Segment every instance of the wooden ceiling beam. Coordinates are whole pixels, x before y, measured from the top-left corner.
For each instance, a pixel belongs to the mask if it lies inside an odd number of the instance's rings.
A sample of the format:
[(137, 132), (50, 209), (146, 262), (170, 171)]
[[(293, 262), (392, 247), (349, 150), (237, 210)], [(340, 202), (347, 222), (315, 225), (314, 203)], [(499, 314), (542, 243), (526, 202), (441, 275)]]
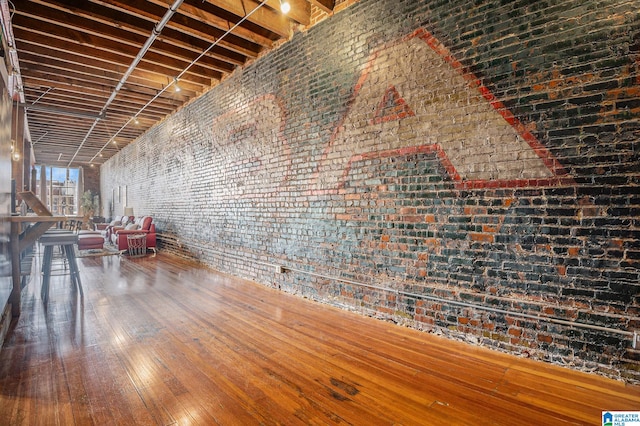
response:
[[(40, 99), (36, 96), (25, 92), (26, 104), (32, 104), (37, 101), (38, 104), (53, 106), (58, 105), (62, 108), (83, 107), (83, 111), (100, 111), (105, 102), (101, 99), (90, 98), (85, 94), (77, 94), (70, 96), (53, 96), (50, 91), (45, 97)], [(106, 112), (107, 116), (117, 111), (129, 111), (132, 115), (139, 113), (142, 103), (138, 100), (132, 100), (126, 97), (117, 97), (113, 102), (113, 109)], [(176, 109), (175, 105), (157, 101), (150, 104), (142, 113), (146, 116), (164, 117)]]
[[(181, 32), (209, 41), (211, 44), (223, 35), (225, 31), (179, 14), (175, 14), (165, 28), (172, 28)], [(165, 12), (166, 8), (155, 5), (145, 0), (129, 0), (125, 3), (117, 0), (92, 0), (93, 2), (114, 8), (139, 17), (146, 17), (147, 19), (158, 20)], [(234, 34), (230, 34), (218, 42), (218, 45), (230, 50), (241, 54), (249, 58), (254, 58), (258, 56), (263, 49), (261, 45), (244, 39)]]
[[(91, 126), (89, 125), (83, 126), (82, 131), (74, 131), (70, 128), (59, 128), (54, 132), (51, 131), (51, 126), (42, 125), (38, 127), (29, 125), (36, 130), (31, 130), (34, 134), (38, 133), (46, 134), (46, 138), (34, 139), (34, 145), (44, 145), (56, 143), (67, 143), (72, 144), (74, 139), (80, 138), (84, 137)], [(113, 133), (105, 130), (101, 130), (97, 129), (87, 141), (97, 141), (110, 139)], [(132, 127), (131, 129), (123, 131), (121, 135), (131, 138), (139, 136), (144, 129), (137, 129)], [(104, 145), (103, 141), (100, 146)]]
[[(65, 126), (61, 126), (54, 119), (49, 117), (46, 113), (38, 112), (28, 112), (30, 121), (29, 125), (32, 136), (35, 132), (48, 133), (53, 136), (58, 135), (72, 136), (73, 137), (84, 135), (90, 128), (93, 122), (92, 120), (84, 120), (71, 118)], [(35, 139), (34, 143), (46, 143)], [(31, 120), (35, 121), (32, 124)]]
[[(104, 99), (88, 95), (84, 92), (82, 97), (75, 94), (63, 93), (58, 90), (54, 90), (47, 93), (45, 97), (40, 97), (41, 93), (35, 92), (25, 89), (25, 97), (30, 104), (36, 101), (41, 104), (46, 105), (59, 105), (63, 108), (76, 108), (93, 109), (99, 112), (104, 104)], [(154, 102), (144, 109), (143, 115), (153, 117), (163, 117), (175, 110), (173, 105), (162, 105), (158, 102)], [(140, 108), (140, 100), (132, 101), (123, 97), (119, 97), (112, 103), (114, 111), (128, 111), (131, 113), (137, 113)]]
[[(31, 132), (36, 145), (43, 146), (53, 144), (72, 144), (79, 138), (84, 138), (92, 125), (86, 125), (76, 124), (76, 128), (58, 126), (52, 122), (40, 122), (40, 126), (30, 125)], [(105, 129), (98, 126), (86, 141), (98, 141), (100, 147), (115, 134), (115, 131), (121, 128), (127, 121), (122, 121), (117, 125), (109, 126)], [(118, 136), (121, 141), (138, 137), (141, 134), (148, 129), (148, 127), (136, 126), (127, 126)], [(29, 120), (37, 121), (38, 118), (29, 116)], [(46, 137), (40, 138), (36, 137), (39, 132)], [(56, 131), (50, 131), (55, 125)], [(75, 131), (75, 129), (80, 129), (83, 131)]]
[[(47, 134), (45, 141), (38, 141), (34, 146), (41, 148), (49, 146), (54, 146), (61, 151), (65, 151), (64, 148), (69, 147), (70, 148), (74, 146), (72, 141), (79, 138), (84, 138), (87, 132), (70, 133), (61, 132), (54, 135)], [(102, 141), (110, 140), (111, 136), (105, 132), (97, 132), (97, 130), (93, 136), (85, 140), (85, 143), (87, 150), (91, 151), (91, 155), (95, 155), (104, 144)], [(125, 138), (121, 139), (121, 142), (127, 139), (134, 139), (140, 136), (141, 132), (135, 134), (132, 133)], [(70, 156), (75, 150), (66, 150)]]
[[(66, 75), (89, 81), (102, 81), (105, 86), (115, 87), (118, 83), (122, 74), (105, 68), (101, 69), (92, 69), (86, 66), (54, 60), (49, 60), (45, 65), (41, 62), (39, 57), (30, 54), (26, 54), (21, 57), (21, 69), (53, 73), (60, 75)], [(127, 80), (127, 84), (145, 87), (158, 91), (163, 89), (172, 80), (168, 80), (166, 75), (141, 71), (134, 71)], [(209, 88), (212, 84), (212, 80), (195, 76), (191, 76), (185, 79), (183, 86), (194, 92), (202, 93), (205, 88)]]
[[(241, 2), (236, 1), (234, 5), (219, 5), (211, 2), (196, 0), (185, 0), (180, 6), (178, 13), (183, 16), (215, 27), (224, 32), (235, 26), (232, 34), (244, 38), (246, 34), (259, 37), (260, 40), (265, 40), (265, 44), (259, 43), (264, 47), (270, 48), (274, 40), (283, 37), (288, 37), (291, 31), (291, 25), (287, 19), (283, 19), (268, 8), (262, 8), (257, 10), (247, 18), (243, 19), (257, 4), (253, 7), (244, 8)], [(171, 4), (171, 0), (148, 0), (163, 7), (167, 7)], [(175, 21), (182, 21), (180, 17)], [(242, 19), (243, 22), (237, 25)]]
[[(77, 72), (90, 73), (112, 73), (118, 75), (116, 81), (119, 81), (127, 68), (123, 65), (115, 64), (111, 62), (79, 55), (74, 52), (70, 53), (54, 49), (50, 44), (48, 47), (31, 44), (28, 49), (30, 57), (38, 57), (40, 61), (62, 68), (68, 64), (68, 68)], [(223, 75), (232, 72), (234, 68), (233, 65), (221, 62), (220, 67), (217, 71), (209, 71), (207, 76), (190, 72), (189, 71), (182, 77), (195, 84), (206, 87), (210, 87), (215, 83), (219, 82)], [(173, 75), (176, 71), (151, 65), (147, 68), (148, 63), (143, 60), (142, 67), (137, 67), (131, 74), (132, 77), (146, 80), (160, 84), (166, 81), (168, 75)], [(26, 61), (29, 59), (24, 55), (21, 55), (20, 59)]]
[[(159, 18), (153, 15), (153, 19), (147, 19), (134, 15), (125, 13), (116, 8), (108, 7), (95, 3), (85, 2), (82, 9), (74, 7), (75, 0), (59, 0), (64, 2), (69, 12), (83, 16), (89, 16), (93, 19), (107, 24), (119, 27), (138, 34), (148, 36)], [(165, 26), (158, 39), (183, 49), (189, 50), (197, 54), (201, 53), (209, 47), (211, 42), (185, 34)], [(217, 46), (204, 55), (235, 66), (242, 65), (246, 62), (247, 57), (222, 47)], [(272, 44), (272, 40), (265, 40), (261, 45), (269, 48)], [(232, 71), (234, 67), (223, 67), (219, 70), (227, 73)]]
[[(59, 102), (66, 104), (71, 99), (75, 102), (84, 102), (87, 107), (95, 106), (98, 111), (103, 107), (107, 97), (102, 92), (98, 93), (96, 90), (70, 91), (64, 87), (58, 86), (41, 98), (49, 87), (40, 84), (32, 86), (25, 86), (25, 97), (31, 102), (47, 102), (52, 99), (51, 103)], [(119, 107), (123, 106), (129, 109), (138, 111), (142, 104), (146, 103), (147, 97), (134, 94), (121, 92), (113, 102), (114, 107)], [(155, 102), (151, 103), (145, 110), (152, 114), (158, 114), (163, 116), (175, 110), (177, 102), (158, 98)]]
[[(71, 96), (80, 99), (91, 96), (95, 99), (99, 99), (103, 107), (109, 93), (99, 90), (85, 88), (79, 92), (76, 87), (61, 84), (52, 88), (58, 93), (62, 92), (66, 96)], [(148, 101), (150, 97), (136, 93), (121, 91), (113, 102), (117, 105), (122, 102), (131, 104), (140, 107)], [(181, 104), (173, 99), (164, 97), (159, 97), (150, 105), (166, 111), (172, 111)], [(31, 88), (37, 92), (40, 87), (40, 93), (44, 93), (48, 88), (52, 87), (49, 80), (39, 80), (30, 78), (29, 83), (25, 87)], [(53, 92), (49, 92), (48, 96)], [(33, 100), (37, 99), (37, 96)]]
[[(75, 112), (79, 114), (88, 114), (86, 108), (82, 110), (82, 105), (78, 105), (77, 103), (68, 103), (57, 101), (51, 102), (51, 100), (41, 101), (35, 103), (28, 103), (27, 109), (29, 113), (54, 114), (58, 111), (69, 111), (65, 114), (56, 114), (58, 115), (75, 116), (70, 113)], [(127, 105), (118, 105), (118, 107), (108, 111), (107, 115), (102, 119), (109, 120), (120, 117), (132, 117), (140, 112), (138, 107)], [(139, 114), (145, 117), (158, 119), (168, 115), (169, 113), (162, 111), (148, 111), (144, 114)]]
[[(84, 137), (93, 124), (93, 120), (82, 119), (73, 117), (69, 117), (65, 122), (60, 123), (61, 116), (55, 116), (36, 111), (30, 113), (30, 119), (34, 122), (29, 124), (32, 135), (38, 132), (43, 133), (47, 133), (47, 138), (43, 140), (43, 143), (61, 135), (67, 138), (73, 138), (74, 136), (82, 136)], [(111, 138), (117, 129), (123, 126), (130, 117), (121, 118), (116, 121), (112, 121), (112, 123), (100, 122), (90, 137), (100, 139), (105, 137)], [(134, 136), (146, 130), (143, 126), (127, 126), (120, 135), (124, 136)], [(37, 142), (37, 137), (33, 139)]]
[[(46, 72), (35, 69), (28, 69), (31, 76), (23, 80), (24, 85), (36, 86), (41, 84), (35, 84), (30, 79), (37, 79), (51, 87), (58, 87), (62, 85), (73, 87), (80, 97), (84, 94), (85, 89), (92, 89), (97, 92), (101, 92), (107, 95), (107, 98), (111, 93), (113, 88), (110, 86), (103, 85), (98, 81), (90, 81), (87, 79), (81, 79), (76, 76), (52, 75)], [(184, 89), (178, 93), (167, 90), (159, 96), (166, 100), (171, 99), (176, 106), (179, 106), (196, 94)], [(158, 91), (144, 87), (127, 84), (120, 91), (132, 94), (132, 93), (145, 95), (146, 99), (149, 100), (158, 93)]]
[[(20, 55), (21, 62), (36, 62), (45, 63), (61, 70), (69, 69), (81, 73), (109, 74), (113, 73), (122, 76), (127, 70), (126, 66), (98, 59), (90, 58), (67, 52), (54, 49), (51, 46), (47, 47), (34, 44), (20, 40), (21, 48), (28, 53)], [(136, 68), (131, 75), (139, 79), (159, 82), (160, 76), (163, 82), (167, 82), (167, 73), (154, 70), (148, 70)], [(213, 79), (206, 79), (202, 77), (193, 75), (191, 79), (204, 86), (210, 86), (217, 80)]]
[[(120, 54), (98, 49), (84, 47), (78, 51), (78, 45), (67, 40), (44, 36), (30, 32), (26, 32), (22, 29), (15, 28), (16, 40), (21, 52), (35, 55), (47, 60), (57, 60), (80, 65), (90, 69), (99, 70), (106, 69), (123, 75), (133, 58)], [(148, 72), (162, 75), (177, 74), (177, 70), (147, 62), (138, 67), (134, 72), (141, 76)], [(228, 72), (230, 68), (226, 67), (218, 70), (212, 68), (208, 69), (206, 78), (211, 79), (216, 83), (221, 79), (224, 73)], [(199, 75), (195, 74), (200, 77), (205, 78)]]
[[(210, 4), (205, 1), (197, 0), (193, 1), (185, 0), (180, 6), (177, 13), (187, 18), (195, 20), (204, 24), (212, 26), (224, 32), (228, 31), (232, 27), (241, 20), (243, 15), (239, 16), (227, 12)], [(257, 25), (241, 25), (235, 28), (232, 34), (259, 45), (266, 48), (271, 48), (275, 39), (288, 35), (290, 30), (288, 22), (278, 22), (274, 20), (267, 20), (263, 24), (256, 22)], [(172, 5), (174, 1), (168, 0), (147, 0), (150, 2), (160, 6), (166, 9)], [(244, 22), (252, 22), (253, 15)], [(182, 20), (181, 17), (175, 20)]]
[[(173, 1), (166, 0), (13, 0), (12, 30), (16, 38), (26, 104), (34, 104), (27, 112), (36, 160), (41, 164), (66, 166), (105, 161), (160, 120), (220, 82), (223, 78), (290, 36), (294, 25), (310, 25), (311, 11), (317, 8), (329, 13), (333, 8), (335, 0), (288, 0), (293, 9), (285, 16), (280, 11), (280, 0), (267, 0), (264, 6), (247, 16), (262, 0), (184, 0), (134, 70), (129, 68)], [(93, 125), (124, 74), (129, 72), (127, 80), (110, 103), (106, 115)], [(178, 93), (170, 88), (178, 74), (182, 91)], [(139, 124), (133, 123), (133, 116), (138, 116)], [(233, 32), (226, 34), (233, 27)]]
[[(51, 131), (52, 135), (63, 131), (68, 133), (77, 132), (86, 133), (93, 124), (94, 120), (55, 113), (29, 109), (28, 113), (30, 129), (42, 129)], [(129, 119), (131, 115), (113, 115), (104, 120), (101, 120), (96, 129), (97, 133), (105, 132), (111, 135), (119, 128), (123, 126)], [(64, 117), (64, 121), (59, 121)], [(134, 130), (133, 126), (130, 130)]]
[[(99, 2), (83, 2), (80, 8), (76, 0), (31, 0), (42, 4), (57, 8), (61, 10), (117, 28), (121, 28), (133, 33), (148, 37), (161, 15), (157, 15), (163, 9), (155, 9), (156, 14), (150, 13), (144, 17), (125, 12), (115, 7), (110, 7)], [(165, 27), (159, 37), (169, 43), (199, 53), (211, 44), (200, 39), (189, 37), (178, 31)], [(264, 47), (270, 48), (274, 43), (271, 39), (243, 30), (235, 34)], [(226, 49), (219, 54), (211, 53), (209, 55), (224, 61), (231, 52)], [(213, 26), (214, 17), (207, 23)]]
[[(36, 33), (39, 37), (48, 38), (54, 48), (57, 48), (56, 40), (63, 40), (65, 49), (77, 52), (90, 48), (113, 53), (130, 59), (126, 63), (127, 68), (131, 61), (138, 55), (140, 48), (127, 44), (123, 44), (87, 33), (79, 33), (57, 25), (35, 20), (29, 17), (21, 16), (14, 20), (14, 33), (17, 40), (25, 36), (23, 32)], [(196, 57), (186, 57), (183, 53), (179, 56), (163, 55), (149, 50), (140, 63), (143, 68), (149, 63), (172, 71), (166, 75), (174, 76), (183, 70)], [(204, 77), (213, 77), (210, 69), (205, 68), (199, 63), (189, 67), (189, 72)], [(39, 28), (35, 30), (29, 28)], [(94, 55), (100, 57), (100, 54)]]

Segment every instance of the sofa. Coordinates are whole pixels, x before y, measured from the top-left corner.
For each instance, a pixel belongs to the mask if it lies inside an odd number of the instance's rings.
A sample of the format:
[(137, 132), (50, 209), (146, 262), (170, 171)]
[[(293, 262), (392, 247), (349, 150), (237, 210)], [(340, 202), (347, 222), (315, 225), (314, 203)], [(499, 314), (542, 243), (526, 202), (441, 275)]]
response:
[(127, 221), (126, 225), (122, 226), (112, 226), (109, 237), (111, 243), (116, 246), (118, 250), (123, 252), (128, 249), (128, 245), (127, 238), (129, 235), (144, 234), (146, 235), (146, 248), (156, 252), (156, 229), (151, 216), (143, 216), (136, 218), (131, 222)]
[(106, 241), (109, 242), (111, 241), (111, 236), (113, 232), (114, 228), (123, 228), (129, 223), (134, 222), (134, 216), (115, 216), (110, 222), (100, 223), (94, 224), (94, 230), (99, 231)]

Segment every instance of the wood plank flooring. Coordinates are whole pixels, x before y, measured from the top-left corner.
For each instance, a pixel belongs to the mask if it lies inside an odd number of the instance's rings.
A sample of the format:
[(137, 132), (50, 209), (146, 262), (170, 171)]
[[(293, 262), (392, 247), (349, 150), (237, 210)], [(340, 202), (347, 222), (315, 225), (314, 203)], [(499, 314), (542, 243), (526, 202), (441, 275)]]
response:
[(84, 297), (72, 290), (68, 276), (52, 279), (48, 306), (41, 304), (39, 278), (33, 278), (23, 294), (22, 316), (14, 324), (0, 355), (0, 424), (5, 425), (489, 425), (514, 425), (601, 424), (601, 410), (640, 410), (640, 388), (607, 379), (456, 342), (343, 311), (201, 268), (181, 259), (160, 253), (156, 257), (134, 258), (111, 256), (80, 259)]

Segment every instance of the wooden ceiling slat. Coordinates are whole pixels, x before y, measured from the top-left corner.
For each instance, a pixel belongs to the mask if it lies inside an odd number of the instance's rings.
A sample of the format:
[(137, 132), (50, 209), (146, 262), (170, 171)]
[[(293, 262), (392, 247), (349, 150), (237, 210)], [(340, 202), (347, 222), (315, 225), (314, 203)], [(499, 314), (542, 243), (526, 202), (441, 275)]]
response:
[[(185, 0), (179, 8), (178, 13), (186, 17), (214, 27), (224, 32), (228, 31), (231, 27), (241, 20), (242, 16), (238, 17), (219, 8), (216, 8), (206, 2), (197, 0), (194, 6), (189, 4), (189, 0)], [(288, 22), (282, 22), (273, 18), (265, 21), (265, 25), (247, 25), (243, 23), (234, 29), (233, 34), (246, 40), (266, 48), (271, 48), (274, 40), (288, 35), (290, 30)], [(150, 2), (160, 6), (166, 9), (174, 3), (170, 0), (147, 0)], [(244, 22), (251, 23), (253, 16)]]
[[(119, 51), (109, 50), (79, 45), (77, 42), (59, 38), (18, 27), (14, 27), (14, 33), (19, 50), (43, 56), (43, 62), (47, 62), (52, 56), (61, 60), (66, 60), (85, 65), (91, 68), (103, 69), (102, 64), (112, 64), (108, 68), (123, 73), (127, 70), (134, 57), (132, 54), (126, 55)], [(177, 66), (171, 68), (165, 65), (142, 61), (136, 70), (155, 73), (168, 76), (173, 76), (183, 69)], [(212, 68), (208, 68), (198, 76), (211, 78), (219, 81), (222, 77), (222, 73)], [(195, 75), (190, 73), (187, 75)]]
[[(55, 94), (50, 90), (41, 100), (40, 96), (46, 92), (46, 90), (31, 90), (25, 91), (25, 101), (29, 105), (37, 101), (40, 104), (53, 106), (58, 105), (62, 106), (69, 104), (84, 105), (83, 110), (90, 114), (97, 114), (104, 107), (104, 101), (102, 99), (87, 95), (86, 92), (78, 93), (68, 92), (62, 95), (59, 94), (60, 91), (56, 89), (59, 93)], [(137, 113), (140, 109), (141, 105), (144, 100), (139, 97), (135, 97), (127, 96), (126, 91), (120, 91), (118, 95), (107, 112), (107, 114), (119, 111), (125, 111), (131, 114)], [(181, 104), (178, 102), (166, 103), (167, 98), (158, 97), (155, 101), (149, 104), (144, 110), (146, 115), (158, 115), (158, 117), (163, 117), (172, 112)], [(33, 86), (37, 88), (42, 86)], [(69, 101), (70, 98), (74, 100)]]
[[(271, 0), (246, 19), (242, 18), (260, 4), (262, 0), (184, 0), (133, 70), (129, 68), (152, 33), (155, 26), (167, 12), (173, 0), (12, 0), (12, 30), (16, 40), (31, 140), (38, 163), (64, 167), (91, 163), (101, 164), (151, 127), (189, 101), (213, 87), (237, 68), (256, 58), (290, 35), (295, 24), (310, 25), (312, 6), (331, 13), (335, 0), (288, 0), (293, 9), (286, 17), (279, 10), (280, 0)], [(104, 116), (97, 118), (127, 71), (131, 71), (123, 85), (109, 103)], [(179, 74), (181, 90), (178, 94), (170, 87)], [(224, 35), (228, 30), (241, 21), (231, 34)], [(139, 123), (134, 123), (133, 116), (138, 116)]]
[[(282, 38), (286, 38), (290, 35), (291, 29), (291, 25), (287, 17), (281, 13), (278, 0), (272, 1), (270, 7), (262, 7), (254, 11), (259, 6), (262, 1), (245, 0), (241, 1), (229, 0), (218, 0), (208, 1), (204, 0), (203, 10), (211, 10), (211, 6), (222, 9), (236, 16), (238, 20), (253, 11), (246, 21), (269, 30), (277, 34)], [(278, 6), (273, 8), (277, 3)]]
[[(167, 27), (176, 29), (183, 33), (190, 34), (208, 41), (212, 43), (222, 36), (226, 31), (214, 27), (179, 14), (175, 14), (167, 24)], [(125, 3), (117, 0), (94, 0), (94, 2), (113, 7), (139, 17), (145, 17), (156, 20), (165, 13), (166, 8), (155, 5), (145, 0), (127, 0)], [(223, 39), (219, 41), (219, 45), (248, 57), (253, 58), (257, 57), (264, 47), (244, 39), (234, 34), (230, 34)]]
[[(25, 90), (25, 96), (29, 101), (29, 105), (37, 100), (39, 104), (54, 106), (71, 109), (75, 108), (84, 109), (94, 109), (99, 112), (104, 104), (104, 100), (88, 96), (81, 97), (74, 95), (61, 94), (60, 91), (54, 91), (48, 92), (44, 98), (39, 99), (38, 93)], [(115, 99), (112, 110), (122, 112), (126, 111), (130, 114), (138, 113), (139, 107), (139, 103), (124, 99)], [(173, 111), (173, 108), (159, 106), (155, 101), (145, 109), (144, 114), (151, 117), (165, 116)]]
[[(39, 102), (32, 107), (27, 107), (30, 114), (32, 114), (37, 111), (46, 114), (52, 115), (56, 113), (62, 115), (75, 116), (71, 113), (75, 112), (79, 114), (86, 113), (86, 110), (82, 110), (80, 105), (74, 104), (64, 104), (60, 102), (51, 103), (45, 102)], [(110, 109), (104, 119), (113, 119), (117, 117), (132, 117), (138, 113), (138, 106), (119, 106), (118, 108)], [(145, 111), (144, 116), (149, 118), (153, 117), (157, 118), (163, 116), (168, 115), (171, 111), (163, 113), (162, 111)], [(47, 118), (42, 118), (39, 120), (43, 120)], [(96, 119), (98, 114), (95, 113)]]
[[(46, 112), (34, 110), (28, 110), (28, 117), (35, 120), (34, 125), (30, 125), (30, 130), (33, 126), (33, 130), (42, 129), (45, 131), (59, 132), (74, 133), (79, 132), (84, 135), (90, 128), (94, 121), (71, 116), (62, 115), (51, 112)], [(104, 120), (100, 122), (99, 127), (95, 132), (100, 132), (104, 129), (107, 133), (111, 134), (124, 125), (131, 116), (119, 116), (115, 115), (110, 118), (108, 126)], [(134, 132), (135, 127), (131, 127), (129, 131)], [(60, 122), (61, 119), (65, 119), (63, 123)]]
[[(75, 6), (75, 0), (57, 0), (56, 5), (64, 3), (64, 7), (68, 12), (82, 16), (88, 16), (97, 21), (110, 25), (116, 26), (138, 34), (148, 36), (159, 18), (155, 16), (151, 19), (146, 19), (122, 12), (115, 8), (101, 5), (97, 3), (85, 2), (82, 9)], [(211, 42), (185, 34), (165, 26), (158, 39), (198, 54), (209, 48)], [(237, 53), (217, 45), (204, 56), (219, 60), (232, 65), (243, 65), (246, 61), (246, 56)], [(265, 47), (271, 47), (272, 40), (255, 41)], [(49, 0), (50, 5), (55, 3)]]
[[(61, 85), (65, 85), (75, 87), (80, 96), (87, 89), (92, 89), (98, 92), (106, 93), (107, 97), (112, 93), (112, 87), (108, 86), (104, 86), (97, 83), (67, 76), (57, 75), (52, 76), (36, 70), (30, 70), (30, 74), (35, 78), (42, 80), (47, 81), (52, 85), (49, 87), (56, 87)], [(196, 92), (190, 92), (187, 90), (182, 90), (178, 93), (166, 91), (162, 94), (162, 98), (166, 100), (173, 101), (174, 107), (180, 107), (190, 96), (194, 96)], [(135, 87), (132, 85), (125, 85), (120, 92), (124, 92), (142, 94), (146, 94), (149, 99), (157, 94), (157, 91), (141, 87)], [(24, 84), (33, 86), (37, 85), (31, 82), (31, 78), (24, 78)]]
[[(38, 125), (32, 127), (31, 131), (37, 131), (42, 133), (46, 132), (51, 133), (52, 136), (58, 136), (73, 137), (84, 136), (91, 127), (92, 122), (88, 121), (83, 122), (76, 120), (70, 120), (66, 127), (60, 126), (54, 122), (42, 122)], [(43, 144), (52, 139), (48, 137), (48, 141), (38, 142)], [(30, 119), (33, 114), (30, 113)], [(57, 126), (53, 128), (52, 124)]]
[[(70, 104), (85, 105), (84, 111), (91, 110), (100, 111), (104, 104), (104, 98), (98, 98), (90, 96), (85, 93), (81, 94), (67, 92), (60, 94), (61, 90), (56, 90), (48, 92), (42, 100), (40, 96), (45, 92), (27, 89), (24, 94), (28, 104), (35, 102), (53, 105), (65, 105)], [(114, 101), (112, 110), (116, 111), (125, 110), (138, 112), (142, 100), (119, 95)], [(162, 98), (158, 98), (155, 102), (151, 103), (145, 110), (145, 115), (155, 115), (159, 117), (163, 117), (176, 109), (175, 104), (169, 104), (162, 102)]]
[[(62, 82), (56, 82), (50, 79), (43, 78), (39, 79), (35, 76), (28, 80), (25, 86), (34, 93), (33, 102), (50, 88), (52, 88), (58, 93), (62, 92), (65, 96), (69, 96), (81, 99), (90, 95), (93, 99), (100, 99), (101, 108), (110, 94), (111, 93), (103, 90), (97, 90), (85, 87), (80, 92), (77, 87), (66, 84)], [(149, 94), (139, 93), (128, 91), (125, 86), (125, 90), (121, 90), (114, 102), (118, 102), (129, 103), (140, 106), (145, 103), (150, 99)], [(166, 97), (159, 97), (150, 105), (169, 111), (173, 111), (177, 106), (176, 100)], [(53, 92), (50, 91), (47, 95)]]
[[(69, 33), (68, 29), (45, 23), (39, 24), (37, 33), (39, 37), (48, 38), (51, 42), (52, 47), (58, 49), (58, 40), (62, 39), (66, 43), (75, 43), (75, 48), (69, 49), (73, 51), (80, 51), (84, 49), (96, 49), (96, 53), (100, 53), (104, 51), (110, 52), (128, 57), (127, 68), (140, 51), (134, 47), (127, 44), (116, 44), (109, 40), (85, 33), (81, 35)], [(147, 63), (154, 64), (158, 67), (164, 67), (168, 76), (175, 76), (187, 66), (194, 58), (167, 56), (162, 55), (149, 51), (143, 58), (140, 64), (141, 67), (145, 68)], [(13, 27), (17, 29), (16, 40), (21, 39), (22, 35), (20, 31), (34, 31), (23, 25), (34, 25), (32, 18), (28, 18), (22, 17)], [(197, 64), (189, 68), (189, 73), (198, 75), (202, 77), (212, 77), (211, 70)], [(70, 48), (69, 44), (63, 44), (61, 47)]]
[[(116, 87), (122, 75), (106, 69), (98, 70), (93, 70), (85, 66), (62, 62), (50, 61), (45, 65), (39, 61), (39, 58), (32, 55), (24, 55), (22, 62), (21, 68), (27, 72), (31, 71), (38, 72), (48, 72), (63, 75), (68, 75), (76, 79), (103, 85), (110, 87)], [(147, 88), (158, 91), (163, 89), (169, 81), (166, 76), (148, 72), (143, 74), (144, 78), (139, 77), (142, 73), (132, 74), (127, 82), (133, 85)], [(211, 79), (207, 79), (194, 76), (183, 79), (182, 87), (194, 92), (201, 93), (204, 89), (211, 86)]]
[[(198, 0), (194, 1), (185, 0), (179, 8), (179, 14), (213, 26), (223, 31), (227, 31), (258, 5), (244, 9), (242, 2), (228, 2), (221, 4)], [(281, 19), (281, 15), (268, 8), (264, 8), (255, 12), (234, 30), (233, 34), (246, 38), (245, 34), (252, 36), (257, 33), (251, 31), (252, 26), (264, 32), (271, 32), (278, 36), (269, 39), (264, 37), (266, 44), (258, 43), (266, 47), (271, 47), (273, 39), (289, 36), (291, 30), (289, 20)], [(165, 8), (172, 4), (172, 0), (148, 0)]]
[[(57, 7), (46, 7), (41, 3), (47, 3), (43, 0), (39, 0), (40, 4), (33, 2), (27, 3), (30, 7), (26, 6), (22, 8), (20, 15), (56, 25), (63, 26), (79, 33), (92, 35), (118, 43), (122, 43), (137, 47), (142, 46), (146, 41), (152, 32), (156, 22), (148, 22), (144, 20), (138, 20), (146, 26), (137, 30), (132, 27), (121, 24), (117, 18), (100, 18), (93, 14), (81, 12), (79, 7), (75, 7), (73, 1), (70, 5), (66, 5), (60, 0), (51, 3)], [(151, 51), (163, 55), (175, 57), (182, 57), (190, 61), (202, 51), (194, 49), (186, 49), (172, 42), (165, 33), (165, 37), (159, 38), (152, 44)], [(219, 60), (205, 55), (200, 61), (202, 65), (208, 65), (214, 67), (224, 67)], [(63, 17), (74, 15), (73, 22), (65, 21)], [(247, 48), (246, 43), (242, 43), (236, 49)], [(113, 14), (113, 9), (103, 8), (102, 9)], [(267, 47), (271, 46), (272, 42), (266, 39)], [(187, 55), (186, 50), (192, 51)]]
[[(64, 134), (60, 133), (46, 138), (46, 141), (37, 143), (33, 145), (39, 149), (54, 148), (61, 150), (67, 147), (72, 147), (76, 146), (73, 141), (75, 137), (81, 136), (85, 135)], [(98, 134), (95, 138), (86, 139), (85, 143), (88, 148), (96, 147), (101, 148), (104, 144), (103, 139), (98, 139), (98, 137), (108, 140), (110, 135), (106, 134)], [(135, 138), (140, 135), (131, 134), (126, 136), (130, 138)], [(92, 149), (93, 153), (95, 155), (96, 149)], [(116, 148), (117, 143), (113, 146)]]

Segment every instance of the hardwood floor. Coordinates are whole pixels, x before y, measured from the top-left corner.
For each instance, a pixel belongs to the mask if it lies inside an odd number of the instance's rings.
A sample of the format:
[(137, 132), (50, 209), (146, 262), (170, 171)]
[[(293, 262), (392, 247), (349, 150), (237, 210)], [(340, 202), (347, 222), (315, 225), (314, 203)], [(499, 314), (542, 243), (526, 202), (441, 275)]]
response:
[(0, 425), (190, 425), (326, 425), (339, 424), (370, 425), (512, 425), (601, 424), (601, 410), (640, 410), (640, 388), (607, 379), (448, 340), (336, 309), (197, 267), (181, 259), (159, 253), (156, 257), (134, 258), (111, 256), (79, 259), (85, 297), (71, 289), (69, 277), (52, 278), (48, 307), (42, 305), (39, 279), (33, 278), (23, 294), (23, 309), (0, 354)]

